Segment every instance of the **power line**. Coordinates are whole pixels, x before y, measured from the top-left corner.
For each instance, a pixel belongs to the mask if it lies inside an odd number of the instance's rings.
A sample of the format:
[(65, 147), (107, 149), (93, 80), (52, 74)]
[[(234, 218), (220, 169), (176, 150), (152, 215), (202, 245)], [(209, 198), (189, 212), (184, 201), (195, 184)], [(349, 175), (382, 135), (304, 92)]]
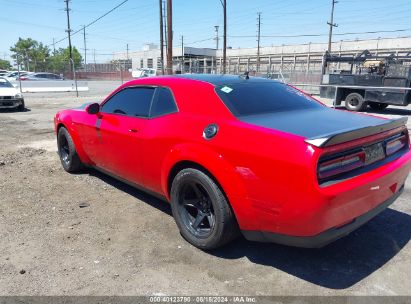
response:
[[(83, 27), (86, 28), (92, 25), (106, 16), (121, 6), (125, 4), (129, 0), (124, 0), (124, 1), (114, 7), (105, 13), (88, 24)], [(84, 30), (82, 29), (84, 28), (80, 28), (80, 29), (74, 32), (70, 35), (72, 36)], [(67, 39), (67, 37), (65, 37), (61, 39), (56, 41), (55, 44), (56, 44), (63, 41)], [(66, 1), (68, 0), (64, 0)]]
[[(374, 31), (357, 32), (335, 33), (332, 35), (336, 36), (356, 35), (367, 34), (390, 33), (411, 31), (411, 27), (407, 29), (388, 30)], [(295, 35), (261, 35), (261, 37), (268, 38), (289, 38), (308, 37), (315, 37), (328, 36), (328, 34), (297, 34)], [(252, 35), (231, 35), (227, 37), (234, 38), (253, 38), (256, 36)]]

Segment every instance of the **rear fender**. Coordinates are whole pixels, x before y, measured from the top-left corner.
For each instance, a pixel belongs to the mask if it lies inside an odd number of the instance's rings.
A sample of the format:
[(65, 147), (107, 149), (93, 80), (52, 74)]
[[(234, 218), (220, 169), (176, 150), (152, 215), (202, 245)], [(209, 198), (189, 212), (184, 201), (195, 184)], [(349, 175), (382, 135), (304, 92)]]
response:
[(228, 200), (236, 216), (237, 221), (241, 228), (245, 228), (250, 220), (255, 218), (255, 216), (249, 200), (244, 181), (239, 173), (235, 169), (221, 154), (211, 149), (198, 144), (185, 144), (179, 145), (170, 150), (164, 161), (162, 168), (161, 184), (162, 190), (168, 200), (170, 201), (170, 195), (168, 187), (168, 182), (169, 176), (174, 166), (181, 162), (186, 161), (192, 162), (206, 169), (216, 180), (220, 185)]

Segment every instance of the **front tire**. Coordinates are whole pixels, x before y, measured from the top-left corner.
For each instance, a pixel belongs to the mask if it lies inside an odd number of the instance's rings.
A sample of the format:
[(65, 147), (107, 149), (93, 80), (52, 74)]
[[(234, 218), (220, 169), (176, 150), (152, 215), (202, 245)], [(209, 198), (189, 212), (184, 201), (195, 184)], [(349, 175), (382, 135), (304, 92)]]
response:
[(179, 172), (173, 180), (171, 190), (171, 205), (174, 218), (182, 236), (191, 244), (198, 248), (205, 250), (213, 249), (221, 246), (233, 240), (238, 234), (238, 226), (233, 212), (220, 188), (213, 179), (203, 172), (199, 170), (191, 168), (187, 168)]
[(62, 165), (65, 171), (71, 173), (80, 171), (83, 167), (80, 159), (77, 153), (72, 139), (68, 131), (65, 127), (61, 127), (58, 132), (57, 141), (58, 148), (58, 152), (60, 159)]
[(21, 104), (17, 107), (17, 110), (21, 112), (25, 111), (25, 106), (24, 99)]
[(354, 111), (361, 111), (365, 109), (367, 105), (362, 95), (358, 93), (351, 93), (347, 95), (345, 99), (345, 106), (347, 110)]

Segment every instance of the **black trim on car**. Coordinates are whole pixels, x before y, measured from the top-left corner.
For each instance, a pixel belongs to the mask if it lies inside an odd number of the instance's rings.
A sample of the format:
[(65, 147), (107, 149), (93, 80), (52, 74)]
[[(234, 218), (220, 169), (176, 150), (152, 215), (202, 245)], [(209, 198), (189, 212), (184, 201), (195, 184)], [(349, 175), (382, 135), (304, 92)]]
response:
[(266, 242), (272, 242), (290, 246), (308, 248), (320, 248), (325, 246), (330, 243), (347, 235), (358, 228), (363, 225), (383, 211), (397, 199), (404, 189), (404, 185), (402, 185), (394, 195), (373, 209), (356, 218), (351, 222), (339, 228), (332, 228), (314, 236), (292, 236), (262, 231), (241, 231), (246, 239), (251, 241)]
[(400, 117), (402, 118), (387, 120), (389, 121), (383, 123), (365, 127), (361, 128), (357, 128), (350, 130), (346, 131), (320, 135), (315, 137), (309, 138), (305, 140), (308, 143), (318, 147), (324, 147), (338, 144), (373, 135), (379, 133), (391, 130), (406, 125), (408, 118), (406, 117)]

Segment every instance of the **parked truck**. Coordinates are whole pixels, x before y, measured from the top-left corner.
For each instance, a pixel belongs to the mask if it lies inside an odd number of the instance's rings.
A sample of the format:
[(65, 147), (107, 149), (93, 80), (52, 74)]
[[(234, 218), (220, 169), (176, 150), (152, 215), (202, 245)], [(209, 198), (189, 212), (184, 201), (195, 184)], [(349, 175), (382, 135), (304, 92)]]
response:
[(332, 55), (326, 52), (323, 58), (322, 73), (322, 79), (320, 89), (320, 96), (326, 98), (332, 98), (335, 106), (344, 104), (347, 109), (353, 111), (363, 111), (368, 106), (375, 110), (383, 110), (389, 105), (402, 106), (406, 106), (411, 103), (411, 53), (401, 57), (392, 54), (386, 57), (378, 56), (374, 56), (367, 50), (366, 50), (356, 57), (340, 56)]

